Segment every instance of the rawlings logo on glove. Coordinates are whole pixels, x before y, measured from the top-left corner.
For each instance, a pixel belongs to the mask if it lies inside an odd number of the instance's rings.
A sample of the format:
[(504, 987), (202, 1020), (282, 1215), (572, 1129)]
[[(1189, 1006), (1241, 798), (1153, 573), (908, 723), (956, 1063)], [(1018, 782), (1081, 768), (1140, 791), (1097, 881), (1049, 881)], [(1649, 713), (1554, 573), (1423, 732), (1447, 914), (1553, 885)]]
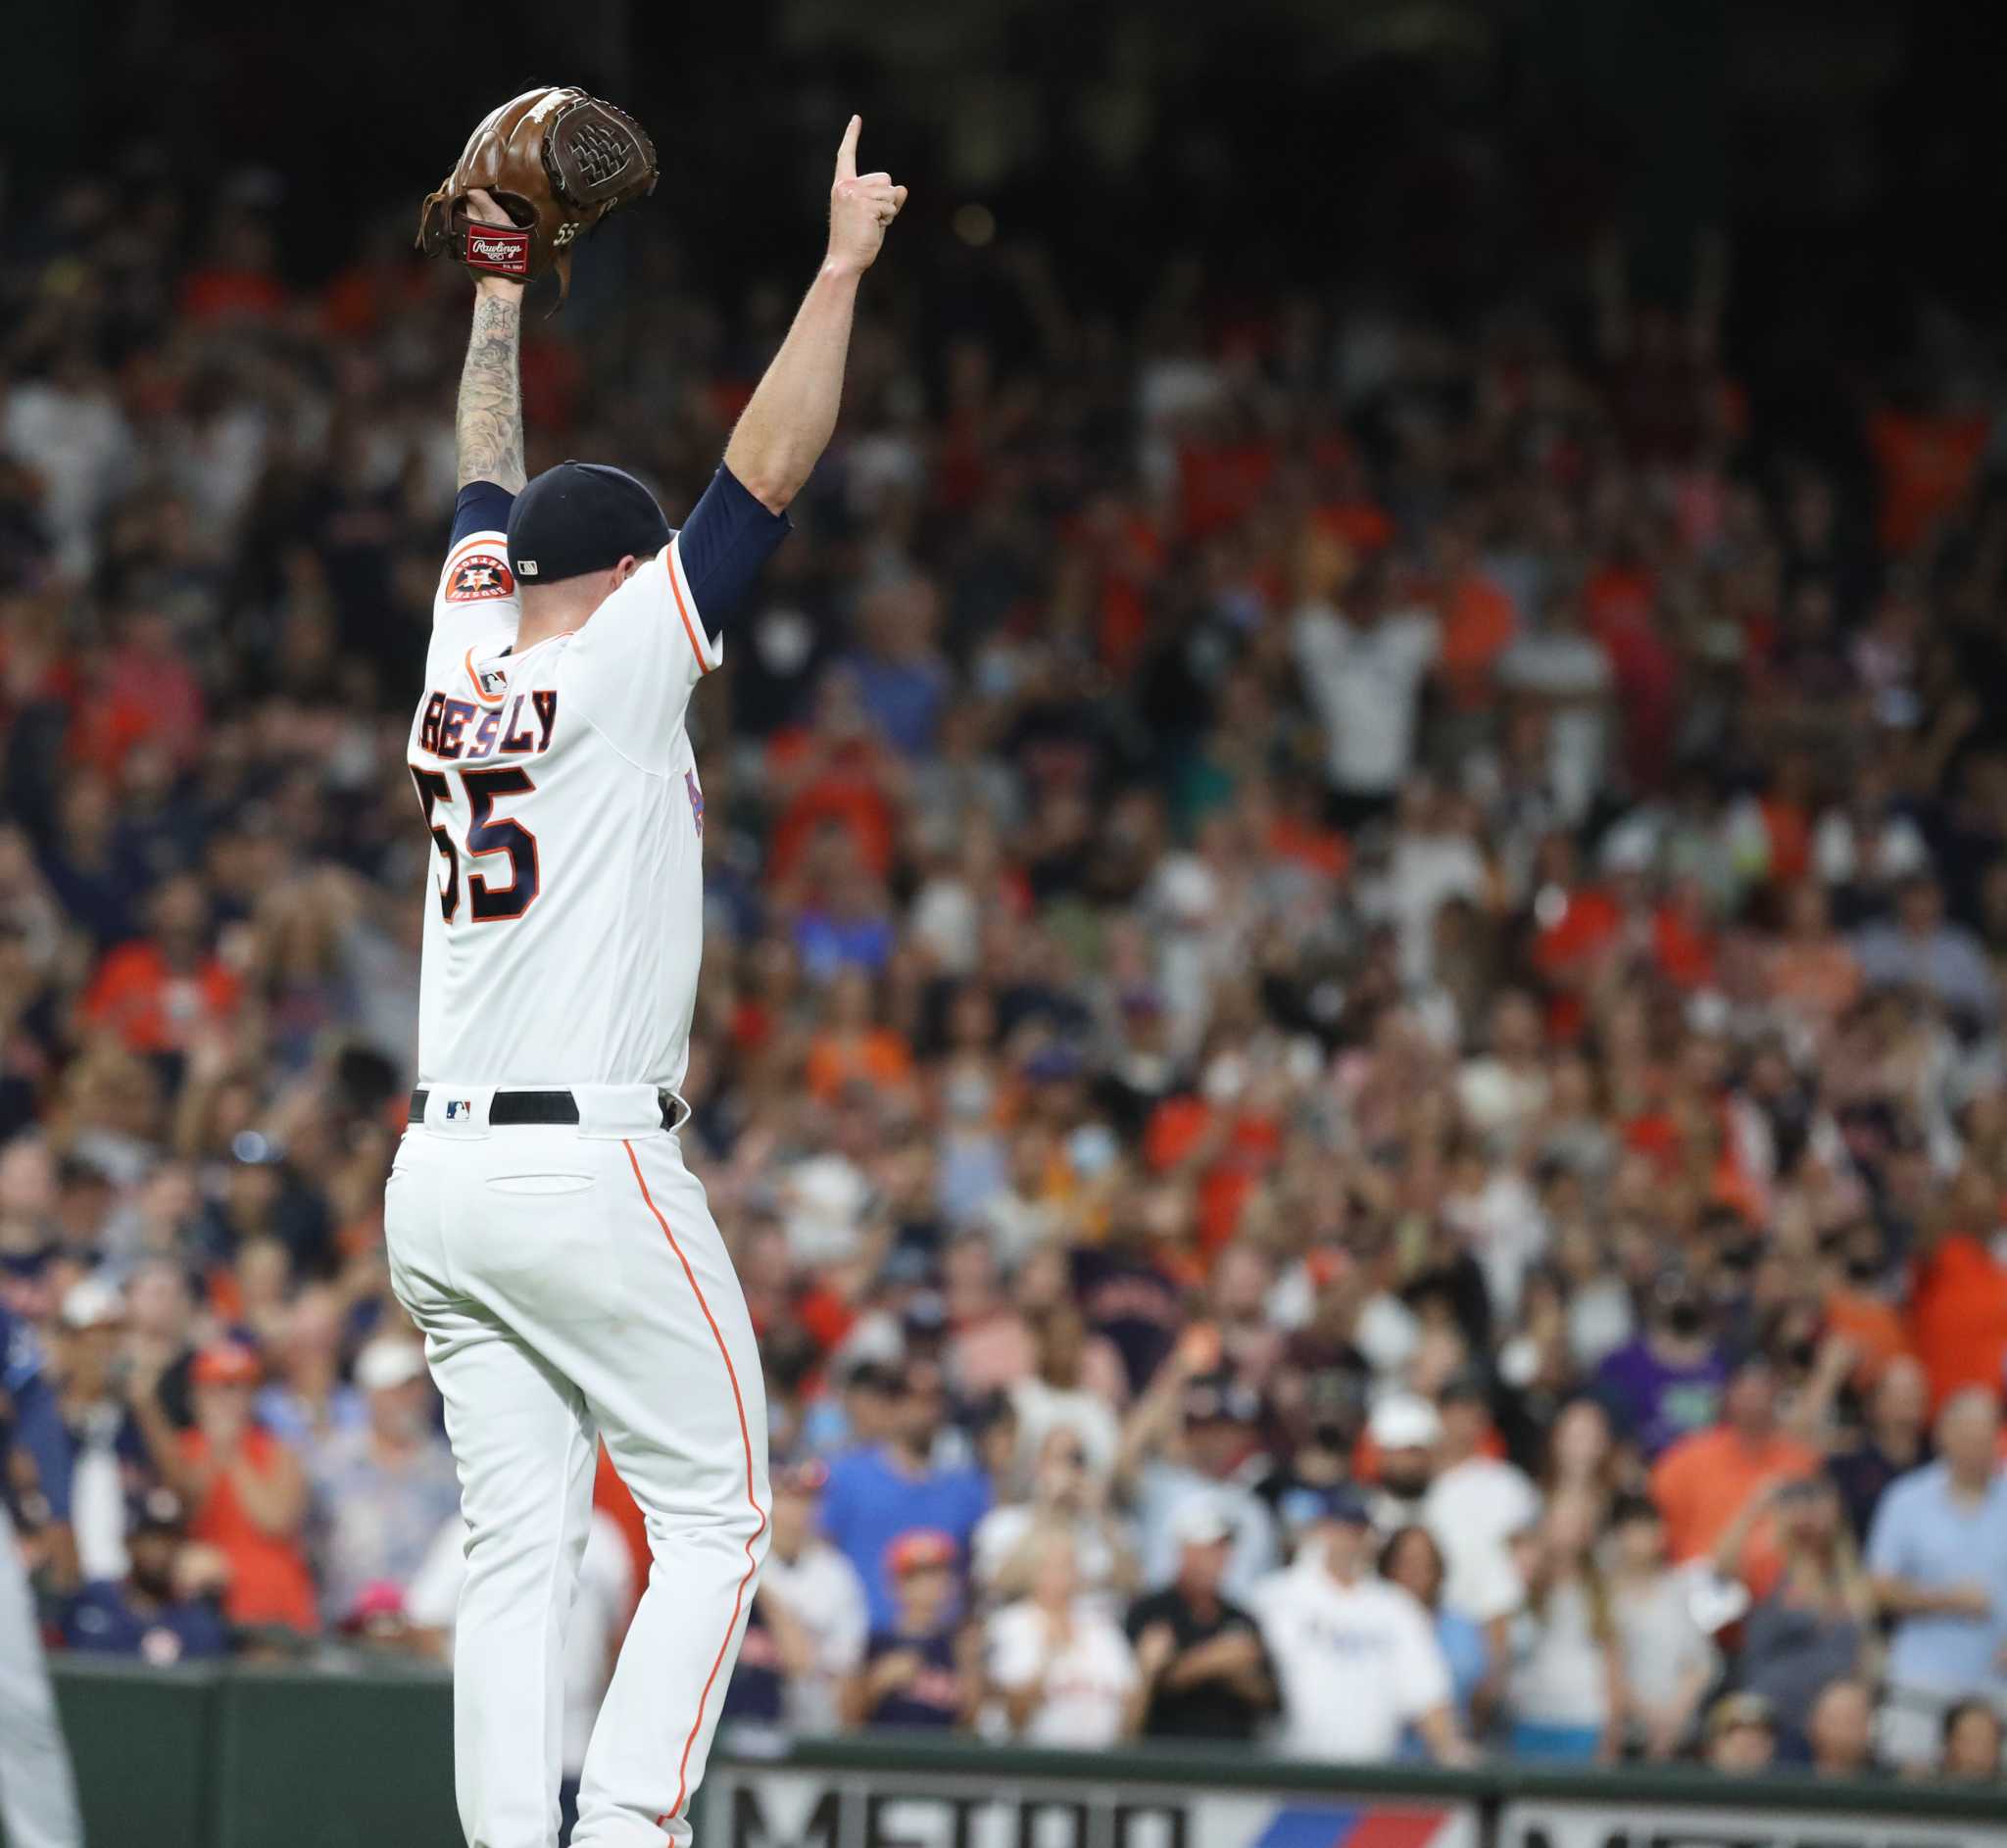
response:
[(527, 275), (530, 262), (530, 238), (526, 231), (503, 231), (490, 228), (467, 231), (465, 263), (471, 267), (478, 267), (505, 274)]
[[(446, 255), (473, 271), (533, 280), (554, 269), (560, 278), (560, 303), (567, 296), (573, 242), (615, 208), (652, 193), (659, 173), (655, 146), (645, 130), (622, 111), (574, 87), (552, 87), (527, 92), (493, 112), (475, 128), (455, 170), (424, 202), (416, 245), (427, 255)], [(515, 222), (513, 227), (480, 222), (467, 213), (467, 194), (477, 189), (490, 193)]]

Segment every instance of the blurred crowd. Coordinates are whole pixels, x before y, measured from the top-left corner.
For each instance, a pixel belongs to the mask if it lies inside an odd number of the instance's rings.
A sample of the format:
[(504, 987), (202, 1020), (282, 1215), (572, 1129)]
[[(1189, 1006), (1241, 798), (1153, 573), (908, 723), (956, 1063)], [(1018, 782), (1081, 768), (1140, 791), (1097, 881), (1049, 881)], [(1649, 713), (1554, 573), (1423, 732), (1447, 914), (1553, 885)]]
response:
[[(1197, 1736), (1346, 1760), (1701, 1761), (1725, 1770), (1996, 1776), (2007, 1702), (2007, 1506), (1998, 1401), (2007, 1354), (2007, 707), (2001, 401), (1955, 340), (1840, 404), (1829, 449), (1776, 436), (1719, 342), (1725, 277), (1703, 251), (1689, 301), (1634, 301), (1612, 258), (1539, 302), (1510, 292), (1448, 322), (1371, 291), (1227, 299), (1181, 262), (1120, 315), (1007, 241), (872, 274), (839, 438), (694, 714), (706, 783), (710, 925), (683, 1139), (731, 1242), (764, 1350), (775, 1467), (772, 1548), (727, 1705), (739, 1727), (914, 1726), (1081, 1746)], [(255, 174), (199, 190), (147, 171), (63, 188), (6, 227), (0, 295), (0, 1435), (53, 1639), (161, 1662), (237, 1653), (445, 1655), (460, 1563), (456, 1483), (419, 1349), (386, 1287), (379, 1194), (411, 1081), (419, 920), (430, 852), (403, 757), (454, 486), (452, 409), (468, 291), (382, 224), (312, 291), (274, 267), (270, 197)], [(618, 460), (687, 507), (786, 318), (786, 290), (709, 291), (652, 223), (526, 338), (531, 470), (568, 454)], [(573, 1763), (647, 1559), (631, 1504), (607, 1469), (572, 1636)]]

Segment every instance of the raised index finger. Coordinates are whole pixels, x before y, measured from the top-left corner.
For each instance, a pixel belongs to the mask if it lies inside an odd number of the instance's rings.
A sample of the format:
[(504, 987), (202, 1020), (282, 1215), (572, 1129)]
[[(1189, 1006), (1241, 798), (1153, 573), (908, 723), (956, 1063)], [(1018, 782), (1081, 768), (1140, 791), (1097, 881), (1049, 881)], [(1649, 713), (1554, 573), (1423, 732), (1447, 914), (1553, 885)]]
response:
[(836, 176), (839, 181), (857, 177), (857, 151), (861, 125), (861, 117), (854, 114), (849, 122), (837, 156)]

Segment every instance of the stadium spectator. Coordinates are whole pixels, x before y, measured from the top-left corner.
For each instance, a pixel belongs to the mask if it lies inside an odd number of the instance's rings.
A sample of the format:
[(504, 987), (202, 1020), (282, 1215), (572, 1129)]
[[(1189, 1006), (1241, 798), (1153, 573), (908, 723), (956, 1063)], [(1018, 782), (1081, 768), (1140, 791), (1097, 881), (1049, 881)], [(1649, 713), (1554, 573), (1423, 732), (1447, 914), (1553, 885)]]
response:
[(50, 536), (63, 568), (75, 575), (88, 571), (102, 541), (101, 522), (118, 491), (136, 466), (135, 445), (109, 376), (85, 328), (78, 328), (56, 346), (44, 378), (21, 380), (9, 394), (0, 435), (11, 455), (33, 467), (38, 475)]
[(1115, 1404), (1123, 1388), (1119, 1362), (1106, 1342), (1096, 1344), (1077, 1306), (1069, 1299), (1049, 1309), (1035, 1332), (1036, 1357), (1034, 1371), (1011, 1387), (1021, 1445), (1028, 1460), (1039, 1453), (1050, 1431), (1062, 1427), (1071, 1431), (1082, 1449), (1084, 1467), (1101, 1479), (1114, 1467), (1121, 1435)]
[(1955, 1177), (1942, 1205), (1946, 1222), (1934, 1238), (1926, 1238), (1912, 1283), (1908, 1319), (1914, 1346), (1929, 1375), (1933, 1407), (1940, 1409), (1951, 1394), (1968, 1386), (1998, 1392), (2007, 1374), (2007, 1269), (1991, 1249), (1990, 1237), (1998, 1207), (1994, 1179), (1968, 1169)]
[(1356, 572), (1340, 605), (1329, 600), (1339, 585), (1328, 569), (1327, 553), (1314, 551), (1321, 586), (1312, 579), (1312, 594), (1294, 618), (1292, 639), (1309, 699), (1322, 721), (1328, 745), (1326, 772), (1338, 822), (1349, 828), (1390, 813), (1413, 763), (1421, 694), (1442, 651), (1439, 624), (1426, 609), (1402, 601), (1389, 571), (1376, 560)]
[(1791, 887), (1786, 901), (1785, 931), (1769, 951), (1764, 980), (1769, 997), (1787, 1021), (1823, 1039), (1832, 1034), (1843, 1016), (1859, 1000), (1865, 982), (1857, 955), (1832, 924), (1828, 885), (1836, 882), (1829, 876), (1826, 884), (1803, 878)]
[(436, 1425), (436, 1400), (416, 1339), (389, 1333), (367, 1342), (356, 1357), (355, 1385), (366, 1406), (363, 1428), (336, 1434), (309, 1448), (305, 1462), (315, 1505), (313, 1513), (322, 1613), (331, 1626), (350, 1621), (370, 1589), (396, 1588), (400, 1600), (422, 1569), (435, 1536), (459, 1510), (459, 1485), (451, 1455)]
[(1865, 1779), (1879, 1772), (1874, 1752), (1875, 1701), (1871, 1683), (1851, 1677), (1830, 1681), (1814, 1698), (1803, 1729), (1812, 1773), (1818, 1776), (1841, 1779)]
[[(1437, 1449), (1444, 1436), (1444, 1422), (1434, 1402), (1417, 1392), (1397, 1391), (1385, 1395), (1373, 1408), (1366, 1425), (1365, 1440), (1372, 1459), (1371, 1470), (1376, 1488), (1373, 1506), (1374, 1525), (1384, 1531), (1423, 1520), (1437, 1466)], [(1496, 1589), (1479, 1595), (1481, 1603)]]
[(156, 1666), (217, 1658), (227, 1653), (230, 1637), (218, 1603), (228, 1574), (224, 1560), (213, 1549), (188, 1544), (183, 1507), (171, 1490), (158, 1487), (146, 1495), (132, 1521), (124, 1548), (128, 1569), (118, 1579), (95, 1579), (83, 1585), (63, 1614), (65, 1646), (81, 1651), (129, 1656)]
[(1253, 1616), (1221, 1593), (1234, 1532), (1226, 1516), (1206, 1498), (1194, 1497), (1181, 1504), (1172, 1518), (1179, 1548), (1178, 1571), (1170, 1583), (1134, 1601), (1124, 1623), (1146, 1691), (1141, 1729), (1145, 1737), (1249, 1740), (1276, 1704), (1275, 1682)]
[(344, 1335), (342, 1303), (336, 1291), (323, 1285), (307, 1285), (292, 1299), (274, 1338), (275, 1376), (261, 1388), (257, 1402), (259, 1421), (284, 1440), (303, 1451), (318, 1448), (339, 1436), (362, 1430), (368, 1421), (365, 1393), (340, 1376)]
[(878, 734), (908, 758), (930, 756), (950, 687), (949, 669), (936, 645), (939, 611), (939, 590), (925, 578), (916, 574), (876, 585), (859, 601), (858, 625), (862, 647), (846, 664), (856, 677), (862, 708)]
[(131, 1050), (148, 1054), (186, 1050), (196, 1039), (226, 1026), (239, 1002), (239, 979), (208, 950), (209, 922), (206, 891), (197, 876), (186, 874), (171, 878), (157, 889), (150, 903), (150, 935), (109, 951), (82, 1002), (90, 1022), (116, 1035)]
[(1234, 1540), (1223, 1589), (1241, 1600), (1279, 1558), (1273, 1514), (1241, 1475), (1253, 1452), (1261, 1403), (1253, 1390), (1227, 1374), (1197, 1374), (1195, 1362), (1216, 1350), (1216, 1340), (1185, 1343), (1130, 1414), (1117, 1478), (1133, 1496), (1145, 1583), (1166, 1583), (1176, 1571), (1177, 1549), (1173, 1525), (1179, 1506), (1196, 1498), (1221, 1511), (1234, 1527)]
[(1664, 1519), (1649, 1498), (1630, 1495), (1613, 1506), (1609, 1519), (1611, 1546), (1609, 1594), (1627, 1698), (1626, 1714), (1629, 1748), (1650, 1763), (1677, 1758), (1691, 1741), (1702, 1700), (1719, 1670), (1715, 1649), (1694, 1620), (1689, 1585), (1686, 1577), (1667, 1568)]
[[(771, 1544), (757, 1592), (755, 1618), (773, 1633), (775, 1687), (757, 1717), (808, 1731), (830, 1731), (838, 1723), (841, 1690), (861, 1660), (869, 1624), (864, 1585), (847, 1558), (816, 1533), (817, 1509), (829, 1472), (820, 1462), (807, 1460), (774, 1471)], [(758, 1660), (749, 1667), (742, 1651), (740, 1678), (759, 1671)]]
[(890, 1624), (869, 1632), (861, 1662), (845, 1687), (841, 1708), (847, 1725), (938, 1730), (961, 1728), (971, 1724), (984, 1694), (980, 1631), (957, 1616), (956, 1544), (951, 1535), (937, 1531), (912, 1530), (894, 1537), (883, 1569), (893, 1587), (894, 1611)]
[(1433, 1475), (1421, 1504), (1422, 1517), (1448, 1566), (1443, 1602), (1482, 1626), (1493, 1626), (1518, 1608), (1524, 1596), (1511, 1557), (1511, 1540), (1536, 1520), (1542, 1500), (1531, 1480), (1514, 1464), (1491, 1453), (1494, 1434), (1483, 1382), (1467, 1369), (1446, 1380), (1438, 1393), (1441, 1435), (1435, 1453)]
[[(30, 1324), (16, 1319), (0, 1303), (0, 1410), (6, 1417), (0, 1428), (0, 1467), (7, 1504), (29, 1530), (41, 1533), (60, 1581), (73, 1584), (73, 1550), (70, 1530), (73, 1453), (42, 1348)], [(16, 1531), (11, 1521), (7, 1531), (11, 1539)]]
[(1995, 1781), (2001, 1776), (2003, 1725), (1996, 1708), (1985, 1699), (1968, 1698), (1953, 1703), (1944, 1713), (1938, 1773), (1946, 1778), (1973, 1781)]
[(892, 1545), (902, 1534), (922, 1530), (947, 1535), (957, 1562), (964, 1558), (978, 1524), (989, 1507), (990, 1489), (982, 1475), (960, 1463), (936, 1463), (935, 1450), (947, 1421), (945, 1391), (938, 1363), (914, 1359), (892, 1378), (887, 1434), (883, 1441), (847, 1450), (831, 1463), (820, 1514), (823, 1532), (851, 1562), (865, 1586), (873, 1630), (888, 1631), (895, 1616), (897, 1587)]
[(86, 1581), (117, 1581), (128, 1570), (125, 1543), (129, 1494), (146, 1477), (147, 1455), (144, 1440), (117, 1382), (120, 1346), (124, 1335), (124, 1304), (121, 1292), (104, 1278), (91, 1276), (72, 1285), (62, 1299), (56, 1354), (57, 1399), (71, 1446), (70, 1512), (79, 1574)]
[(1727, 1383), (1727, 1369), (1710, 1330), (1707, 1304), (1690, 1279), (1676, 1270), (1661, 1276), (1651, 1292), (1644, 1332), (1607, 1356), (1597, 1372), (1596, 1386), (1624, 1436), (1635, 1442), (1647, 1462), (1654, 1461), (1677, 1442), (1713, 1423)]
[(1471, 1752), (1454, 1720), (1451, 1677), (1428, 1614), (1409, 1592), (1384, 1581), (1372, 1571), (1372, 1532), (1367, 1504), (1355, 1490), (1341, 1486), (1324, 1497), (1295, 1564), (1261, 1581), (1251, 1606), (1275, 1671), (1281, 1703), (1281, 1744), (1292, 1756), (1345, 1762), (1389, 1762), (1397, 1754), (1404, 1731), (1412, 1726), (1432, 1760), (1445, 1764), (1463, 1763)]
[(1031, 1470), (1030, 1493), (1023, 1499), (1002, 1501), (981, 1518), (972, 1537), (970, 1570), (974, 1585), (985, 1602), (1018, 1598), (1029, 1590), (1034, 1541), (1055, 1526), (1073, 1534), (1082, 1596), (1106, 1612), (1116, 1612), (1137, 1581), (1134, 1540), (1109, 1506), (1106, 1475), (1095, 1468), (1074, 1430), (1063, 1423), (1049, 1430)]
[(1745, 1776), (1765, 1772), (1775, 1764), (1778, 1744), (1774, 1719), (1762, 1696), (1742, 1691), (1722, 1695), (1709, 1710), (1705, 1731), (1705, 1764), (1712, 1770), (1731, 1775)]
[(1780, 1564), (1773, 1585), (1755, 1601), (1744, 1621), (1737, 1672), (1739, 1684), (1769, 1701), (1785, 1757), (1802, 1757), (1813, 1707), (1828, 1684), (1874, 1675), (1876, 1595), (1847, 1530), (1836, 1489), (1822, 1478), (1796, 1478), (1773, 1485), (1749, 1501), (1718, 1541), (1713, 1561), (1724, 1578), (1741, 1578), (1740, 1555), (1752, 1528), (1763, 1519), (1774, 1521)]
[(1890, 1360), (1877, 1375), (1868, 1395), (1862, 1427), (1851, 1442), (1836, 1450), (1827, 1467), (1839, 1492), (1855, 1538), (1864, 1545), (1884, 1492), (1896, 1479), (1924, 1463), (1929, 1445), (1930, 1414), (1928, 1379), (1920, 1362), (1905, 1354)]
[[(1416, 1524), (1395, 1530), (1383, 1543), (1377, 1568), (1382, 1580), (1410, 1593), (1429, 1615), (1449, 1675), (1451, 1711), (1458, 1731), (1466, 1738), (1482, 1737), (1487, 1728), (1481, 1722), (1496, 1698), (1494, 1663), (1502, 1652), (1494, 1650), (1483, 1627), (1445, 1602), (1446, 1570), (1443, 1552), (1431, 1528)], [(1411, 1727), (1402, 1742), (1402, 1757), (1419, 1758), (1426, 1754), (1420, 1734)]]
[[(123, 1355), (128, 1364), (127, 1396), (136, 1418), (147, 1397), (156, 1401), (171, 1428), (184, 1431), (193, 1424), (192, 1376), (196, 1355), (197, 1315), (186, 1268), (167, 1255), (143, 1259), (133, 1270), (126, 1288), (127, 1337)], [(145, 1380), (153, 1383), (150, 1395), (138, 1389)]]
[(1136, 1732), (1150, 1691), (1126, 1636), (1101, 1606), (1082, 1598), (1073, 1533), (1063, 1525), (1043, 1528), (1032, 1538), (1028, 1595), (998, 1610), (989, 1620), (985, 1639), (988, 1679), (1001, 1698), (1011, 1734), (1029, 1743), (1103, 1750)]
[(1914, 987), (1928, 994), (1956, 1015), (1979, 1027), (1991, 1024), (1999, 1012), (1998, 984), (1973, 932), (1944, 918), (1942, 889), (1928, 874), (1919, 874), (1900, 887), (1894, 920), (1872, 924), (1855, 939), (1854, 950), (1866, 979), (1877, 988)]
[(1870, 1535), (1866, 1561), (1882, 1610), (1891, 1621), (1881, 1748), (1892, 1762), (1905, 1767), (1930, 1764), (1938, 1748), (1944, 1715), (1953, 1702), (1972, 1693), (1997, 1696), (2003, 1691), (2003, 1625), (2007, 1625), (2007, 1476), (1999, 1461), (2000, 1418), (1993, 1394), (1975, 1386), (1953, 1394), (1937, 1417), (1937, 1460), (1898, 1478), (1882, 1498)]
[(1638, 1476), (1638, 1454), (1628, 1445), (1619, 1441), (1609, 1413), (1598, 1397), (1585, 1394), (1568, 1399), (1555, 1410), (1543, 1434), (1540, 1488), (1546, 1502), (1571, 1489), (1583, 1491), (1609, 1505), (1625, 1483)]
[(1505, 1703), (1511, 1722), (1511, 1751), (1517, 1759), (1564, 1762), (1615, 1762), (1629, 1699), (1610, 1587), (1596, 1557), (1600, 1508), (1587, 1492), (1575, 1491), (1551, 1501), (1538, 1525), (1520, 1538), (1521, 1571), (1526, 1586), (1526, 1605), (1513, 1621)]
[(302, 1540), (308, 1513), (309, 1485), (296, 1453), (252, 1421), (252, 1402), (262, 1373), (256, 1354), (241, 1344), (220, 1341), (201, 1350), (191, 1369), (194, 1427), (178, 1432), (169, 1421), (150, 1376), (136, 1375), (131, 1384), (131, 1406), (160, 1477), (190, 1508), (188, 1534), (220, 1551), (229, 1574), (223, 1608), (232, 1625), (281, 1627), (312, 1633), (320, 1623), (314, 1585)]
[[(1719, 1424), (1682, 1438), (1660, 1456), (1650, 1475), (1651, 1493), (1665, 1518), (1671, 1559), (1677, 1564), (1710, 1554), (1735, 1522), (1772, 1483), (1815, 1473), (1821, 1460), (1815, 1450), (1780, 1426), (1777, 1405), (1779, 1386), (1774, 1363), (1759, 1349), (1739, 1358), (1726, 1384)], [(1762, 1597), (1775, 1583), (1782, 1565), (1772, 1525), (1759, 1514), (1737, 1549), (1737, 1569), (1756, 1596)]]
[(1540, 1012), (1532, 995), (1513, 989), (1498, 996), (1490, 1012), (1487, 1050), (1465, 1059), (1457, 1075), (1457, 1101), (1467, 1124), (1499, 1152), (1514, 1151), (1546, 1112), (1552, 1094), (1552, 1076), (1546, 1059)]

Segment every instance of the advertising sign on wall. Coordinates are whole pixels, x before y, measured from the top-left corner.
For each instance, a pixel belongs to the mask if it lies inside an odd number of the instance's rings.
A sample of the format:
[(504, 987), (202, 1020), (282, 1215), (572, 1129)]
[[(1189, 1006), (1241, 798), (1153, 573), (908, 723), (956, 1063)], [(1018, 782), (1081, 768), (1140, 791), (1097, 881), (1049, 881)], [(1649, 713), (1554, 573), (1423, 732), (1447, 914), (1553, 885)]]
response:
[(741, 1762), (713, 1763), (707, 1778), (701, 1835), (710, 1848), (1480, 1848), (1475, 1807), (1433, 1799), (1322, 1797), (1308, 1792), (1212, 1791), (1187, 1786), (1007, 1777), (997, 1779), (928, 1772), (826, 1772)]
[[(1998, 1825), (1906, 1819), (1900, 1812), (1900, 1792), (1891, 1792), (1888, 1813), (1790, 1810), (1787, 1806), (1760, 1811), (1679, 1806), (1507, 1800), (1500, 1812), (1496, 1848), (2007, 1848), (2007, 1812)], [(1789, 1785), (1780, 1784), (1780, 1804), (1788, 1805)]]

